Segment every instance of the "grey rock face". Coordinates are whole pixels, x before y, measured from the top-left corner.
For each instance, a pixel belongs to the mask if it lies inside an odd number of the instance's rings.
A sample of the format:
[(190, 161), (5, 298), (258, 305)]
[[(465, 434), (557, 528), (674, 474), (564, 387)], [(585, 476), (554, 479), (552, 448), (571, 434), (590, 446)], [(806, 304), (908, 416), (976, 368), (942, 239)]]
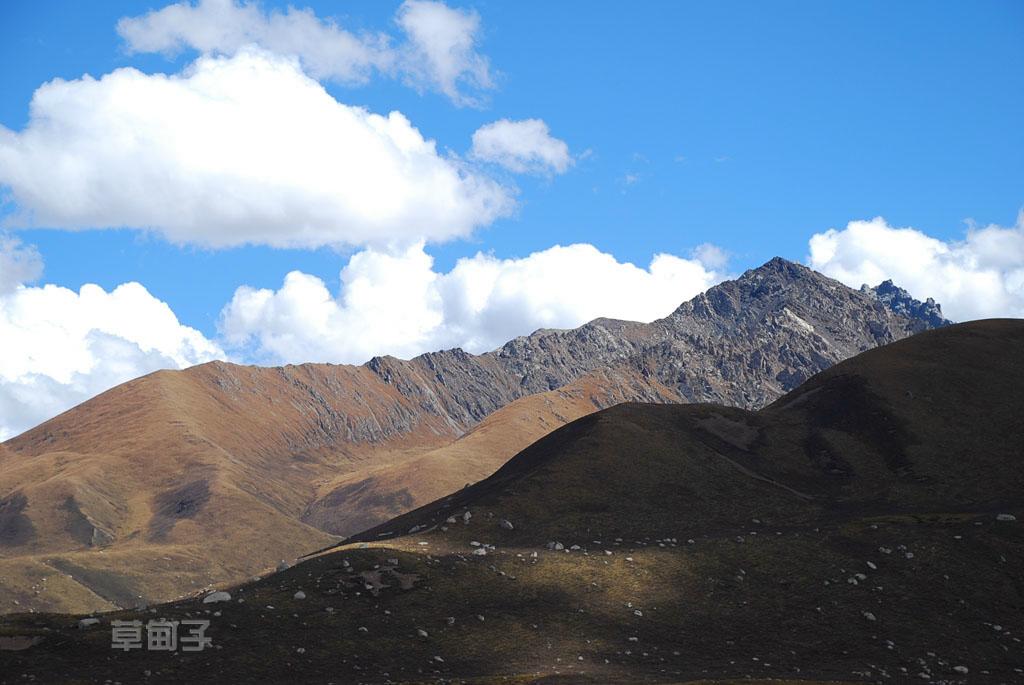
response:
[[(404, 394), (421, 397), (423, 409), (445, 413), (458, 427), (470, 427), (491, 412), (523, 396), (558, 388), (598, 369), (629, 368), (671, 389), (682, 402), (715, 402), (747, 408), (762, 407), (827, 367), (865, 350), (900, 339), (915, 332), (947, 324), (934, 302), (914, 304), (891, 289), (858, 292), (803, 266), (777, 258), (733, 281), (725, 282), (685, 303), (668, 317), (648, 324), (600, 318), (573, 330), (543, 330), (513, 340), (494, 351), (476, 357), (458, 349), (426, 354), (408, 361), (377, 357), (366, 365)], [(650, 399), (650, 388), (628, 388), (618, 401)]]
[(924, 302), (914, 299), (906, 290), (895, 285), (892, 280), (887, 280), (872, 288), (866, 285), (861, 285), (861, 292), (874, 296), (888, 308), (896, 313), (918, 322), (925, 328), (937, 328), (954, 323), (943, 316), (940, 305), (930, 297)]

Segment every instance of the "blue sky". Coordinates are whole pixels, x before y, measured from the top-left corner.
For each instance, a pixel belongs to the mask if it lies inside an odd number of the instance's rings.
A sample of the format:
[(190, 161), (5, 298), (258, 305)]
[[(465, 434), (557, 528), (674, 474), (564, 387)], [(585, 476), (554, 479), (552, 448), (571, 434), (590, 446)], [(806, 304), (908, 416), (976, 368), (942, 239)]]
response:
[[(499, 260), (521, 259), (555, 246), (582, 243), (644, 271), (659, 252), (690, 260), (697, 245), (714, 244), (730, 258), (705, 260), (704, 271), (663, 302), (681, 301), (698, 289), (778, 255), (807, 262), (812, 236), (821, 236), (813, 266), (851, 284), (893, 276), (919, 297), (934, 296), (961, 318), (1024, 312), (1022, 264), (1004, 256), (1022, 249), (1019, 213), (1024, 202), (1024, 5), (1018, 2), (792, 2), (512, 3), (481, 0), (447, 3), (454, 16), (476, 16), (473, 50), (487, 62), (491, 86), (471, 89), (481, 103), (469, 107), (430, 82), (373, 72), (364, 83), (350, 84), (312, 74), (336, 101), (384, 114), (397, 109), (445, 155), (468, 159), (473, 132), (494, 121), (542, 119), (553, 138), (567, 144), (572, 164), (565, 170), (521, 174), (491, 163), (481, 174), (508, 189), (515, 208), (446, 240), (423, 235), (436, 274), (449, 274), (460, 259), (484, 252)], [(226, 355), (241, 361), (358, 361), (370, 348), (334, 355), (314, 345), (282, 342), (282, 325), (307, 318), (302, 309), (270, 323), (265, 312), (246, 322), (234, 343), (224, 331), (223, 311), (241, 286), (277, 292), (292, 270), (321, 280), (332, 297), (344, 298), (339, 273), (352, 255), (371, 248), (365, 240), (290, 248), (261, 245), (210, 246), (210, 241), (128, 228), (53, 229), (44, 221), (15, 222), (10, 218), (27, 203), (26, 186), (0, 167), (0, 190), (6, 191), (7, 235), (44, 267), (18, 284), (23, 289), (51, 284), (75, 291), (92, 282), (108, 293), (122, 283), (139, 282), (152, 299), (167, 304), (180, 324), (195, 329)], [(39, 86), (57, 77), (71, 81), (131, 66), (147, 74), (182, 72), (200, 53), (187, 47), (175, 56), (128, 50), (117, 20), (164, 8), (159, 2), (63, 2), (5, 4), (0, 10), (0, 124), (18, 137), (30, 123), (29, 103)], [(530, 295), (474, 310), (476, 318), (497, 321), (491, 330), (465, 332), (463, 323), (405, 344), (407, 332), (381, 337), (380, 351), (408, 355), (434, 343), (482, 347), (540, 325), (574, 325), (600, 310), (600, 303), (542, 302)], [(299, 2), (294, 4), (353, 33), (384, 31), (400, 42), (397, 1)], [(558, 277), (525, 262), (504, 271), (552, 283), (541, 290), (557, 293)], [(645, 300), (666, 281), (633, 276), (633, 300)], [(654, 318), (652, 312), (622, 305), (607, 313), (628, 318)], [(202, 359), (156, 349), (168, 366)], [(104, 331), (151, 353), (146, 344), (108, 326)], [(606, 279), (595, 265), (581, 268), (582, 278)], [(477, 281), (456, 279), (441, 295), (458, 287), (475, 289)], [(550, 268), (571, 269), (575, 259), (564, 255)], [(286, 3), (259, 3), (265, 17)], [(306, 333), (307, 342), (326, 335), (318, 330)]]

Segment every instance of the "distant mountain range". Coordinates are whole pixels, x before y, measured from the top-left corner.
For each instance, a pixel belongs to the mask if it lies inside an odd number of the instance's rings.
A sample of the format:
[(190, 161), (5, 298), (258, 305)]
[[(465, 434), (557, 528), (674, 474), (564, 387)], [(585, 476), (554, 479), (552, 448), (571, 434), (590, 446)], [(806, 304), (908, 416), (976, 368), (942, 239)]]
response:
[(164, 600), (214, 584), (237, 580), (380, 523), (493, 473), (511, 456), (554, 429), (587, 414), (622, 402), (715, 403), (745, 409), (760, 408), (843, 358), (947, 323), (937, 305), (915, 301), (890, 283), (858, 292), (791, 261), (774, 259), (685, 303), (667, 317), (649, 324), (599, 319), (573, 330), (542, 330), (479, 356), (456, 349), (426, 354), (408, 361), (380, 356), (361, 366), (315, 364), (264, 369), (216, 362), (181, 371), (161, 371), (121, 385), (1, 445), (0, 453), (0, 610), (82, 611)]
[[(1024, 591), (1020, 571), (1024, 563), (1024, 320), (986, 320), (929, 330), (842, 361), (757, 412), (719, 405), (626, 403), (579, 418), (531, 444), (483, 480), (357, 535), (335, 550), (252, 581), (160, 606), (101, 615), (79, 625), (77, 617), (20, 615), (0, 619), (0, 659), (16, 680), (101, 682), (150, 682), (521, 683), (600, 685), (760, 682), (813, 684), (866, 682), (1015, 683), (1024, 679)], [(111, 620), (207, 620), (214, 648), (199, 653), (111, 650)]]

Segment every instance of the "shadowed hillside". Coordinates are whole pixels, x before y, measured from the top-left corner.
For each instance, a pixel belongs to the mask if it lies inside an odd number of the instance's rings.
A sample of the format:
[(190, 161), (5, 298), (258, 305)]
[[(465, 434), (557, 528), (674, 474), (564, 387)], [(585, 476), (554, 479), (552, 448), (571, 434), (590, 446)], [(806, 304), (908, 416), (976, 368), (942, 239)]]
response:
[(626, 401), (667, 402), (710, 401), (748, 408), (761, 406), (841, 359), (934, 325), (936, 320), (914, 318), (915, 308), (899, 300), (900, 315), (872, 293), (855, 291), (799, 265), (776, 259), (685, 303), (667, 318), (648, 324), (600, 319), (569, 331), (543, 330), (477, 357), (454, 349), (406, 360), (377, 357), (362, 367), (316, 364), (265, 369), (214, 362), (178, 372), (157, 372), (113, 389), (5, 443), (0, 458), (0, 610), (84, 611), (166, 600), (214, 584), (242, 580), (306, 551), (379, 523), (489, 475), (515, 453), (554, 428), (596, 410)]
[[(353, 538), (344, 545), (277, 574), (232, 589), (230, 602), (204, 606), (198, 598), (139, 612), (105, 614), (99, 627), (79, 631), (70, 617), (8, 616), (0, 625), (10, 644), (32, 645), (2, 654), (8, 673), (47, 679), (132, 679), (145, 668), (152, 683), (215, 677), (221, 681), (432, 682), (440, 678), (468, 682), (636, 683), (641, 682), (885, 682), (1010, 683), (1024, 678), (1024, 586), (1019, 571), (1024, 563), (1024, 423), (1024, 321), (992, 319), (928, 332), (843, 361), (757, 413), (715, 405), (621, 405), (575, 420), (521, 451), (493, 476)], [(216, 650), (173, 657), (161, 652), (109, 652), (109, 619), (209, 617)]]

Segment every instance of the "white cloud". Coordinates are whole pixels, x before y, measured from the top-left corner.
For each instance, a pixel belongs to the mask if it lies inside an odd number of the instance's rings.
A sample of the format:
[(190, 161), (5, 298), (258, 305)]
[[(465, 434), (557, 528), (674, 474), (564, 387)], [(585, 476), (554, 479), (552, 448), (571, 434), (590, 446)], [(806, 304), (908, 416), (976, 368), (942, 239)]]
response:
[(729, 252), (711, 243), (702, 243), (691, 251), (693, 258), (710, 268), (721, 269), (725, 267), (731, 256)]
[(647, 321), (667, 315), (681, 303), (722, 279), (722, 275), (696, 261), (665, 254), (656, 255), (646, 269), (622, 262), (586, 243), (555, 247), (518, 259), (500, 259), (481, 253), (461, 260), (446, 274), (433, 270), (433, 259), (418, 245), (393, 255), (368, 249), (355, 255), (341, 272), (342, 290), (335, 296), (319, 278), (298, 272), (290, 272), (280, 290), (239, 288), (222, 313), (221, 328), (226, 342), (268, 363), (312, 361), (360, 363), (377, 354), (390, 354), (407, 358), (426, 351), (457, 346), (475, 353), (493, 349), (509, 339), (544, 327), (569, 328), (601, 316)]
[(99, 79), (55, 80), (40, 87), (33, 96), (29, 125), (19, 133), (0, 127), (0, 186), (7, 186), (19, 210), (8, 223), (63, 228), (141, 227), (156, 230), (172, 241), (220, 247), (249, 243), (301, 247), (347, 244), (378, 245), (464, 236), (513, 210), (512, 191), (446, 157), (398, 111), (382, 116), (336, 101), (292, 59), (249, 48), (230, 58), (202, 57), (180, 75), (148, 75), (131, 68), (120, 69)]
[(850, 222), (844, 230), (831, 229), (810, 238), (808, 263), (811, 267), (856, 288), (865, 283), (873, 285), (890, 278), (918, 299), (932, 297), (941, 304), (945, 315), (959, 321), (1001, 316), (1024, 317), (1024, 211), (1014, 227), (989, 226), (981, 228), (971, 227), (963, 241), (941, 241), (915, 229), (890, 227), (883, 218)]
[(0, 297), (15, 290), (19, 285), (37, 280), (42, 272), (42, 262), (37, 252), (33, 246), (23, 246), (17, 238), (0, 233)]
[(417, 89), (441, 91), (458, 104), (478, 104), (478, 93), (494, 86), (487, 59), (477, 52), (480, 18), (476, 12), (453, 9), (440, 2), (409, 0), (401, 5), (395, 18), (406, 37), (402, 43), (383, 33), (352, 33), (329, 19), (319, 19), (312, 10), (289, 7), (284, 11), (263, 11), (258, 4), (228, 0), (200, 0), (196, 3), (184, 1), (135, 17), (123, 17), (116, 28), (132, 52), (176, 53), (188, 47), (205, 54), (233, 54), (251, 44), (278, 54), (296, 56), (306, 71), (316, 78), (350, 84), (366, 82), (374, 72), (398, 76)]
[(401, 69), (407, 81), (416, 86), (428, 86), (441, 91), (458, 104), (479, 105), (480, 98), (465, 94), (462, 87), (466, 85), (471, 92), (486, 90), (494, 87), (488, 60), (476, 51), (481, 17), (474, 11), (463, 11), (450, 8), (443, 3), (424, 0), (406, 0), (399, 9), (397, 21), (408, 36), (408, 43), (400, 60)]
[(546, 123), (540, 119), (529, 119), (516, 121), (502, 119), (481, 127), (472, 136), (471, 158), (500, 165), (516, 173), (537, 173), (542, 174), (565, 173), (574, 161), (565, 142), (552, 136)]
[[(96, 285), (84, 285), (78, 292), (52, 285), (33, 287), (18, 283), (0, 293), (0, 337), (3, 352), (0, 356), (0, 440), (7, 439), (115, 385), (157, 369), (179, 368), (225, 356), (219, 347), (192, 328), (181, 325), (169, 307), (137, 283), (126, 283), (108, 292)], [(11, 245), (0, 245), (0, 278), (7, 279)]]

